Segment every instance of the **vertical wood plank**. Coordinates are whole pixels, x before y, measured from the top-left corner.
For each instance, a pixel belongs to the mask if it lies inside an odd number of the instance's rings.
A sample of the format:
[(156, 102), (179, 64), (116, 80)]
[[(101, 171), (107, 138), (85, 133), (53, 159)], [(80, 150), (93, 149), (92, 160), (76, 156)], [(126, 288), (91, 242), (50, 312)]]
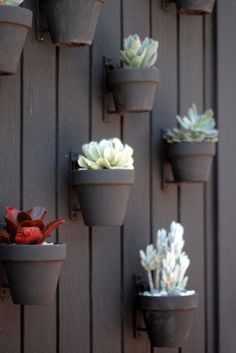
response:
[[(93, 349), (94, 353), (100, 353), (121, 352), (121, 286), (120, 282), (121, 270), (120, 233), (120, 227), (93, 227), (91, 235), (92, 275), (93, 320)], [(92, 119), (91, 124), (91, 139), (98, 141), (104, 138), (120, 137), (120, 119), (118, 116), (112, 117), (110, 123), (103, 123), (103, 108), (102, 104), (103, 100), (103, 56), (111, 57), (114, 63), (119, 63), (120, 35), (120, 1), (116, 0), (111, 0), (104, 3), (97, 28), (92, 51), (92, 96), (91, 115)]]
[(70, 168), (69, 155), (69, 151), (80, 152), (80, 146), (88, 141), (89, 129), (89, 48), (69, 48), (67, 49), (60, 49), (58, 67), (58, 167), (57, 171), (58, 175), (57, 195), (58, 201), (58, 216), (66, 221), (64, 228), (60, 230), (59, 235), (60, 242), (67, 242), (67, 258), (63, 267), (60, 280), (59, 299), (59, 352), (64, 353), (68, 352), (73, 353), (80, 353), (89, 352), (90, 342), (90, 316), (89, 299), (90, 295), (89, 286), (89, 236), (88, 229), (84, 226), (81, 213), (78, 220), (72, 221), (69, 218), (69, 166)]
[[(55, 108), (55, 50), (51, 43), (40, 43), (35, 40), (34, 31), (32, 30), (25, 46), (24, 54), (23, 79), (23, 139), (22, 143), (23, 155), (23, 208), (26, 209), (36, 206), (43, 206), (48, 210), (49, 214), (48, 220), (56, 219), (55, 190), (55, 157), (56, 153), (55, 128), (56, 119)], [(35, 352), (40, 353), (51, 353), (56, 352), (56, 303), (45, 306), (25, 306), (24, 329), (24, 349), (25, 353)], [(36, 20), (36, 3), (33, 1), (25, 1), (24, 5), (32, 10), (34, 14), (34, 21), (33, 28)], [(45, 323), (47, 323), (47, 328), (45, 331)]]
[[(151, 115), (152, 119), (151, 124), (151, 153), (150, 158), (152, 165), (152, 177), (151, 188), (152, 207), (151, 232), (155, 242), (157, 229), (164, 228), (168, 229), (172, 220), (177, 220), (178, 216), (177, 207), (177, 189), (176, 185), (168, 185), (165, 190), (161, 189), (162, 176), (164, 159), (164, 147), (162, 139), (162, 131), (167, 128), (170, 128), (176, 125), (175, 119), (177, 110), (177, 97), (178, 99), (177, 85), (177, 18), (175, 6), (172, 6), (170, 11), (166, 12), (162, 11), (161, 1), (153, 0), (151, 12), (152, 16), (151, 20), (152, 26), (151, 34), (153, 38), (159, 41), (159, 56), (156, 65), (160, 70), (160, 81), (153, 111)], [(178, 349), (158, 348), (154, 350), (157, 353), (178, 352)]]
[[(123, 305), (124, 310), (123, 329), (123, 348), (126, 353), (137, 352), (148, 352), (150, 345), (146, 333), (139, 335), (136, 340), (133, 336), (133, 324), (132, 320), (133, 298), (133, 283), (132, 276), (141, 272), (141, 266), (139, 260), (139, 250), (145, 247), (150, 241), (150, 145), (150, 113), (143, 113), (141, 114), (130, 114), (123, 119), (123, 133), (124, 141), (134, 148), (135, 183), (132, 189), (126, 218), (123, 231), (123, 286), (124, 290)], [(131, 0), (126, 0), (122, 2), (123, 4), (123, 39), (132, 34), (138, 34), (143, 40), (145, 36), (150, 36), (150, 9), (149, 2), (141, 0), (136, 0), (135, 3)]]
[[(188, 287), (197, 290), (199, 297), (199, 306), (195, 313), (193, 325), (190, 337), (182, 349), (182, 353), (195, 353), (204, 352), (205, 346), (205, 294), (204, 281), (205, 269), (204, 246), (204, 189), (202, 185), (190, 185), (182, 186), (180, 192), (180, 220), (185, 228), (185, 249), (191, 260), (190, 269), (188, 270), (189, 280)], [(180, 92), (179, 103), (181, 115), (185, 114), (192, 103), (195, 103), (200, 112), (203, 108), (203, 32), (202, 17), (185, 16), (180, 16), (179, 37), (180, 48), (179, 49), (179, 81)]]
[(218, 302), (219, 308), (218, 326), (219, 344), (218, 352), (222, 353), (226, 352), (231, 353), (235, 352), (236, 347), (235, 322), (236, 305), (233, 294), (236, 289), (235, 252), (236, 245), (235, 230), (235, 218), (236, 200), (235, 193), (236, 181), (235, 154), (236, 147), (234, 114), (235, 116), (236, 102), (235, 96), (236, 90), (235, 86), (236, 78), (235, 64), (236, 56), (236, 43), (235, 36), (236, 24), (235, 19), (236, 9), (236, 5), (235, 1), (226, 0), (217, 2), (217, 61), (218, 65), (217, 70), (217, 107), (218, 123), (220, 134), (218, 157), (218, 219), (217, 223), (218, 233), (218, 244), (219, 258), (218, 262), (219, 278), (219, 298)]
[[(20, 73), (21, 67), (20, 64), (16, 75), (10, 78), (0, 77), (0, 116), (1, 122), (0, 137), (1, 159), (0, 157), (1, 175), (0, 199), (1, 213), (1, 219), (5, 214), (5, 207), (9, 205), (20, 207), (21, 199), (21, 169), (20, 165), (21, 161), (21, 87)], [(10, 296), (0, 302), (0, 351), (5, 353), (20, 353), (21, 320), (20, 319), (20, 307), (13, 304)], [(1, 267), (1, 283), (5, 284), (5, 277), (3, 269)]]

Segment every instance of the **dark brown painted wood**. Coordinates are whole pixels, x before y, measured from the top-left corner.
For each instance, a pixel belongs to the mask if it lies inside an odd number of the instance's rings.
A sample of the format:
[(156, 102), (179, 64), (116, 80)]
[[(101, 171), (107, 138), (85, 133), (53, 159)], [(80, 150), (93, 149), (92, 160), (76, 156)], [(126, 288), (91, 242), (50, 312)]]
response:
[(236, 304), (234, 298), (234, 294), (236, 286), (236, 272), (233, 270), (234, 266), (236, 241), (235, 234), (235, 209), (236, 205), (235, 192), (236, 169), (234, 164), (235, 156), (236, 143), (234, 135), (234, 127), (235, 121), (234, 117), (235, 107), (235, 81), (236, 77), (235, 70), (236, 46), (235, 34), (236, 22), (235, 24), (236, 2), (227, 0), (224, 3), (218, 0), (217, 9), (217, 77), (218, 81), (216, 94), (218, 122), (221, 136), (219, 145), (218, 158), (218, 183), (217, 188), (218, 192), (217, 209), (218, 215), (217, 220), (219, 260), (218, 264), (219, 286), (219, 296), (218, 300), (219, 312), (218, 320), (219, 340), (218, 352), (223, 353), (225, 352), (234, 353), (236, 345), (236, 336), (233, 330), (236, 308)]

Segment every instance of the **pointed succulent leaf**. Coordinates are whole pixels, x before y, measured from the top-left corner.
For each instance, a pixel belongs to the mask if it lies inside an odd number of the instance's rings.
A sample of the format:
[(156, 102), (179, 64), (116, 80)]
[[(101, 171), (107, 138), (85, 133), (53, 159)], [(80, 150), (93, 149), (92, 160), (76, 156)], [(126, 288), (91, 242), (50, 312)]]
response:
[(65, 224), (65, 222), (66, 221), (58, 219), (60, 220), (56, 220), (52, 221), (46, 225), (42, 232), (43, 234), (42, 242), (49, 236), (50, 236), (52, 232), (56, 230), (60, 225)]
[(45, 226), (44, 222), (40, 219), (36, 219), (38, 220), (27, 221), (27, 220), (21, 223), (20, 226), (21, 227), (37, 227), (41, 230), (43, 230)]
[(17, 216), (20, 211), (20, 210), (17, 209), (13, 207), (8, 206), (7, 208), (6, 206), (6, 218), (11, 221), (16, 223), (17, 221)]
[(0, 5), (13, 6), (18, 6), (25, 0), (1, 0)]
[(28, 220), (29, 221), (33, 220), (32, 219), (31, 215), (28, 212), (24, 211), (20, 211), (17, 216), (17, 224), (21, 224), (23, 222)]
[(10, 234), (9, 234), (4, 230), (0, 230), (0, 243), (10, 244), (11, 243), (11, 239)]
[(34, 207), (26, 211), (30, 216), (31, 216), (32, 220), (44, 219), (45, 215), (46, 217), (47, 211), (45, 208), (39, 206), (35, 206), (37, 207)]
[(16, 236), (15, 239), (16, 244), (22, 244), (27, 245), (32, 244), (36, 244), (40, 243), (41, 239), (43, 238), (43, 234), (41, 230), (37, 227), (19, 227), (17, 230)]

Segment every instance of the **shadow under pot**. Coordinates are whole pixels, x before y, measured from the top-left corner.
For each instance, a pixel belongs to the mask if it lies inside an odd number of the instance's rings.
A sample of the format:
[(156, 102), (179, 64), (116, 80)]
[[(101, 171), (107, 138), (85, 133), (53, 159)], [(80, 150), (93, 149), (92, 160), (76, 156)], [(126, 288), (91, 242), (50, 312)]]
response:
[(194, 310), (198, 305), (198, 294), (191, 294), (193, 295), (179, 296), (165, 296), (157, 297), (138, 295), (137, 302), (137, 308), (143, 312), (144, 319), (147, 331), (151, 344), (156, 347), (181, 347), (183, 343), (187, 340), (191, 331), (193, 315)]
[(62, 0), (58, 1), (52, 0), (44, 0), (43, 6), (47, 21), (51, 38), (53, 43), (60, 47), (84, 46), (92, 44), (93, 39), (101, 7), (103, 6), (104, 0)]
[(204, 143), (194, 143), (180, 143), (166, 144), (166, 151), (168, 160), (171, 165), (174, 178), (176, 182), (204, 183), (208, 181), (211, 169), (212, 163), (213, 158), (216, 152), (215, 143), (208, 142)]
[(81, 210), (85, 225), (90, 226), (121, 226), (124, 221), (131, 186), (134, 182), (134, 170), (120, 169), (113, 170), (109, 169), (102, 169), (100, 170), (77, 170), (72, 172), (72, 185), (77, 187), (78, 194)]
[(159, 70), (154, 67), (152, 68), (140, 68), (136, 69), (132, 68), (125, 68), (115, 69), (108, 72), (107, 82), (109, 91), (112, 93), (116, 110), (117, 112), (122, 113), (135, 113), (148, 112), (152, 110), (154, 102), (157, 86), (159, 82)]
[(53, 302), (54, 300), (62, 264), (66, 257), (66, 244), (34, 245), (0, 244), (0, 258), (6, 271), (13, 302), (16, 304), (25, 305), (34, 305), (49, 304)]
[(215, 0), (176, 0), (176, 5), (179, 12), (184, 14), (193, 15), (199, 15), (208, 14), (212, 13)]
[(29, 10), (21, 7), (15, 6), (8, 6), (2, 5), (0, 8), (0, 68), (0, 75), (12, 75), (16, 73), (21, 54), (23, 49), (28, 32), (31, 27), (32, 23), (32, 12)]

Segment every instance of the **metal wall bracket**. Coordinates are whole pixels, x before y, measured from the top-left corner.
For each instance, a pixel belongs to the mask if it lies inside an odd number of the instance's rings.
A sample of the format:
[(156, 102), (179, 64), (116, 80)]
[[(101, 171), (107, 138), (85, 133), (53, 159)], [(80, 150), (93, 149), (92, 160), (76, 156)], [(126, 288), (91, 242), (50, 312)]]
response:
[(0, 301), (3, 302), (8, 298), (12, 297), (11, 296), (10, 290), (8, 285), (4, 283), (0, 289)]
[(174, 0), (162, 0), (162, 10), (164, 11), (168, 11), (170, 10), (170, 6), (171, 4), (177, 2)]
[(79, 215), (81, 211), (79, 201), (77, 190), (76, 191), (77, 187), (73, 186), (72, 183), (72, 176), (73, 170), (79, 169), (78, 168), (78, 162), (77, 164), (78, 157), (78, 153), (71, 152), (70, 155), (70, 159), (69, 178), (69, 204), (70, 214), (70, 218), (72, 221), (77, 220)]
[(46, 0), (35, 0), (37, 1), (36, 8), (36, 39), (43, 42), (46, 41), (50, 41), (50, 36), (47, 21), (46, 16), (44, 12), (44, 1)]
[(107, 73), (112, 70), (116, 67), (112, 62), (111, 58), (105, 57), (103, 59), (103, 74), (104, 78), (103, 80), (104, 84), (103, 91), (103, 100), (104, 98), (103, 105), (103, 120), (106, 124), (107, 123), (111, 122), (113, 117), (120, 117), (120, 114), (116, 111), (112, 94), (110, 91), (109, 86), (107, 82)]
[(146, 290), (149, 290), (149, 287), (147, 281), (143, 280), (140, 275), (134, 275), (133, 277), (134, 297), (134, 304), (135, 302), (133, 309), (133, 334), (136, 339), (138, 337), (138, 333), (147, 331), (147, 329), (139, 324), (138, 323), (139, 319), (138, 321), (138, 312), (140, 311), (137, 307), (137, 299), (138, 293), (142, 292)]

